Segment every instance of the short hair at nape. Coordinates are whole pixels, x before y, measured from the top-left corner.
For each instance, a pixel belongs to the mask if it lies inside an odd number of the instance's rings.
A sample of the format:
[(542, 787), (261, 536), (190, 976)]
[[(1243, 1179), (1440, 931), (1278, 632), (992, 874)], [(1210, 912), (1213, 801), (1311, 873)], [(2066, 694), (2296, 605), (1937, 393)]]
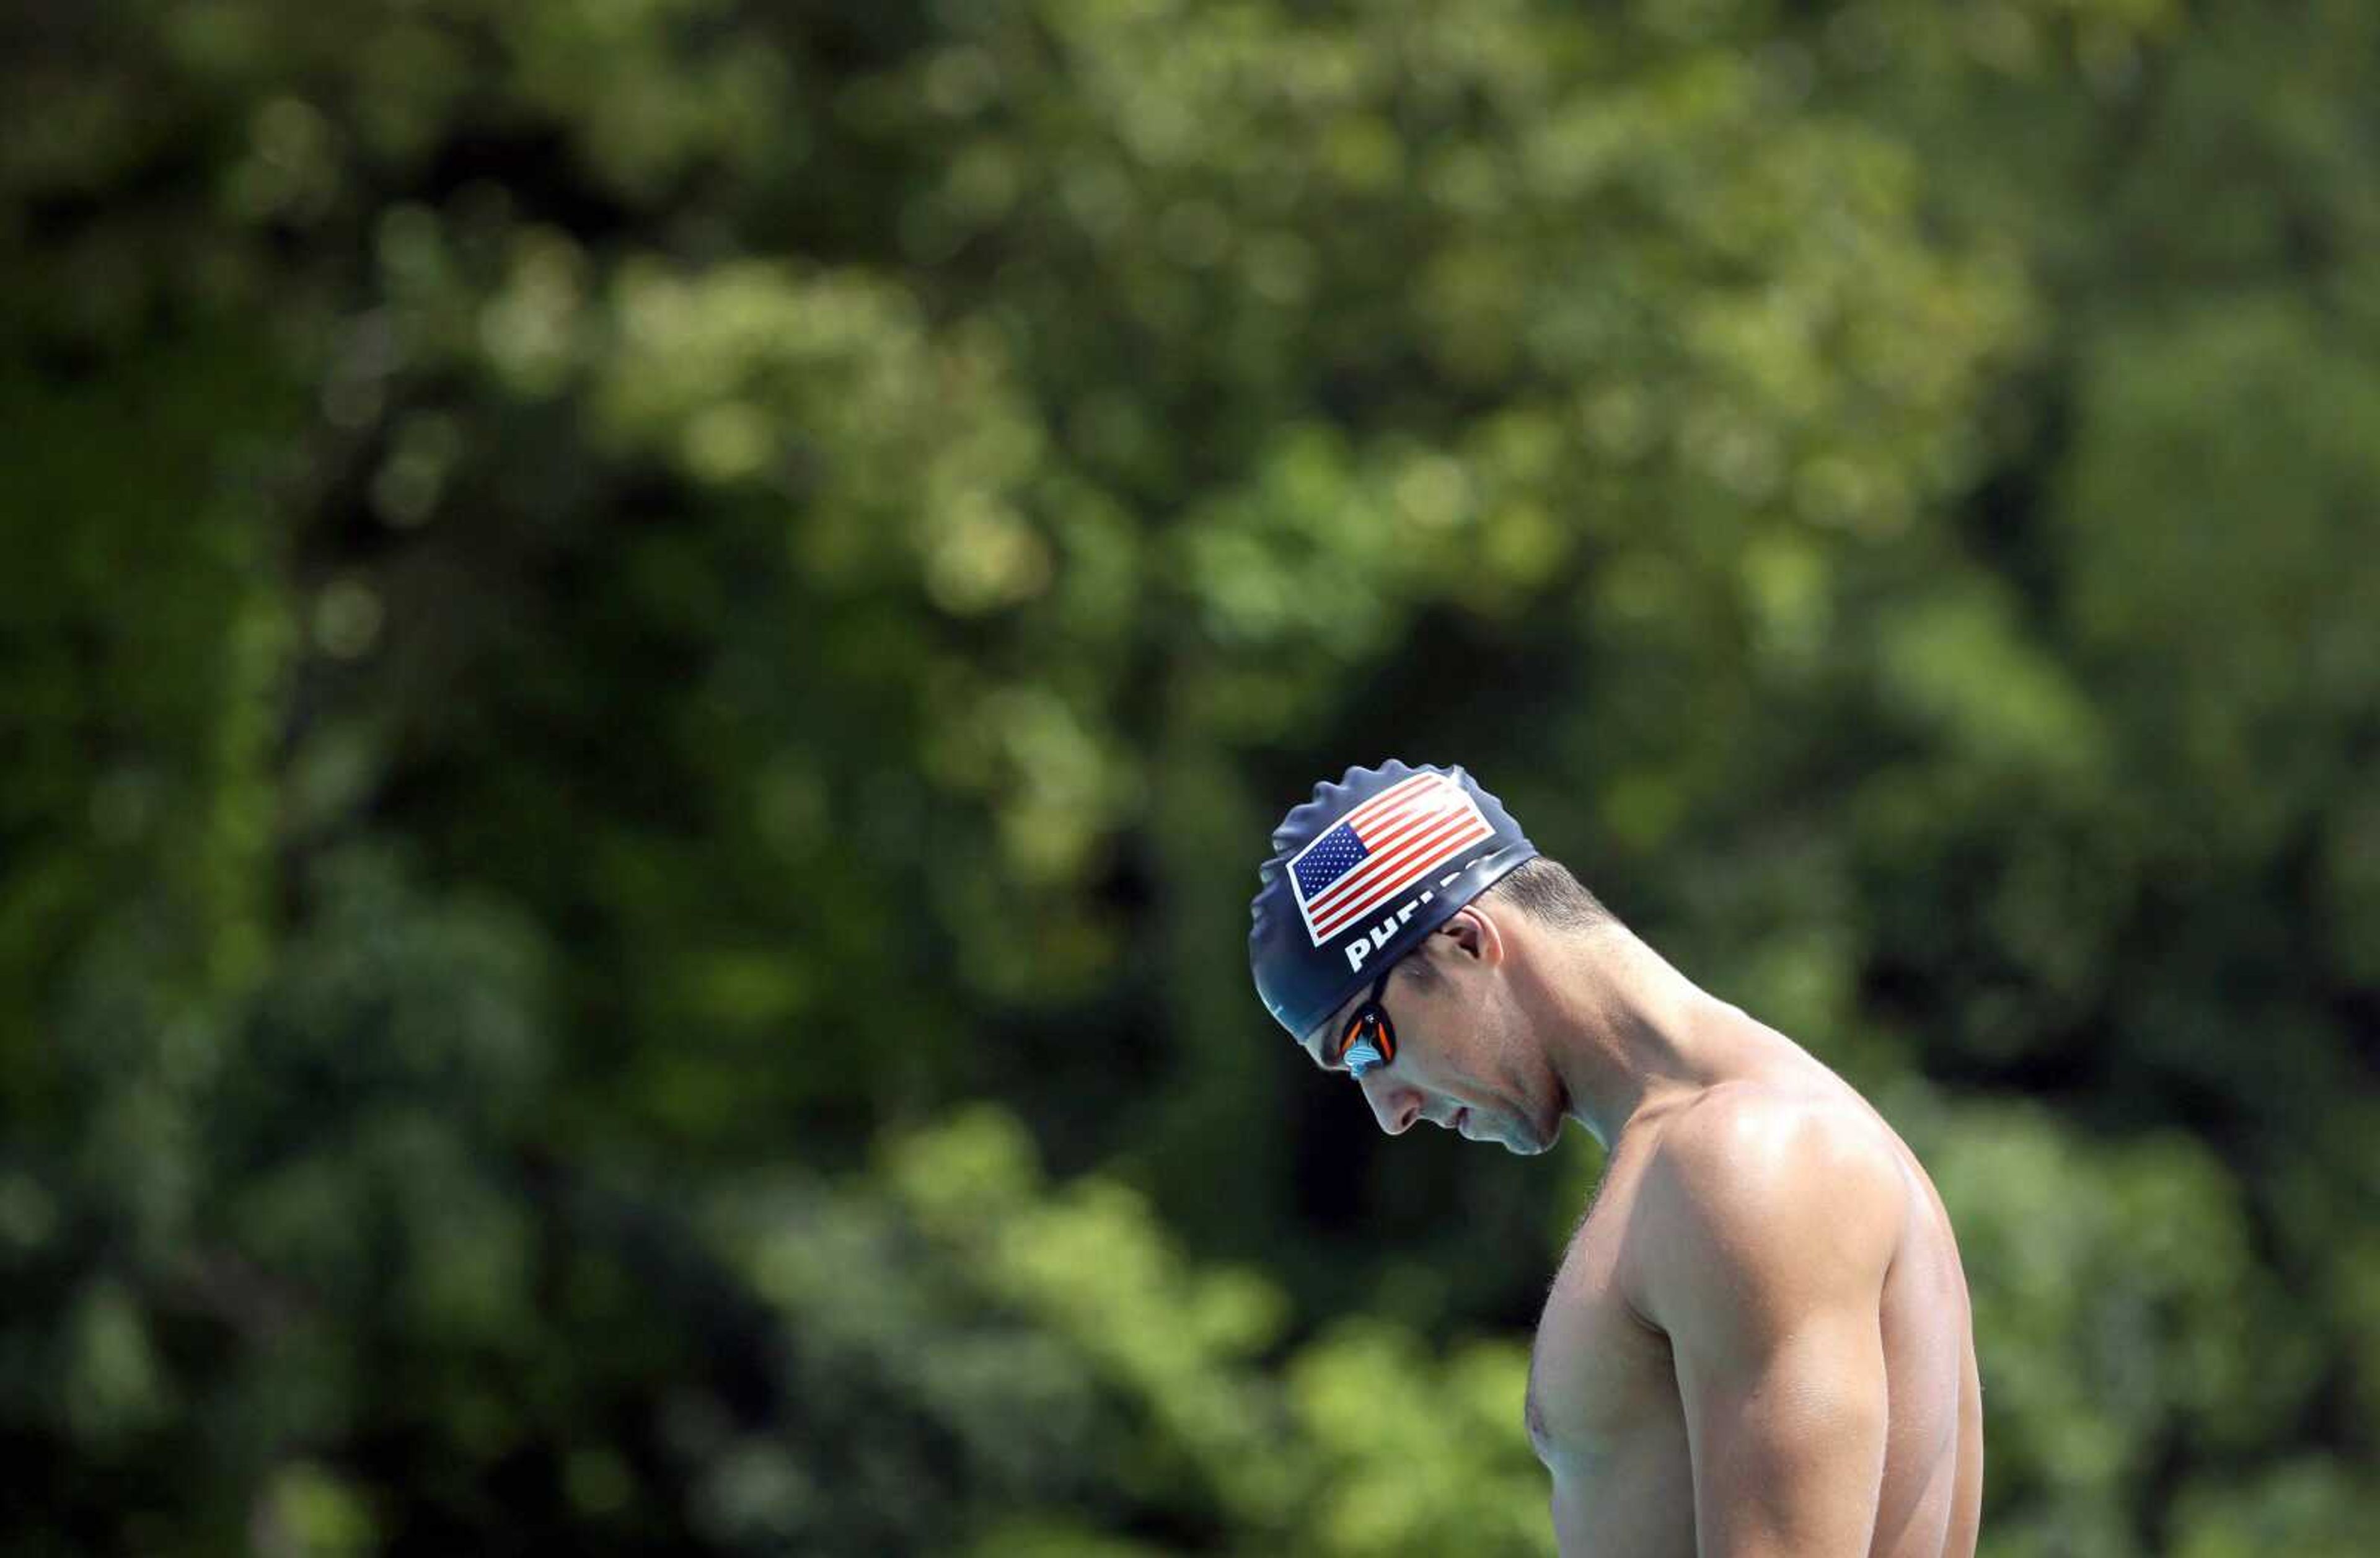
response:
[(1541, 923), (1557, 930), (1581, 931), (1617, 922), (1617, 919), (1562, 863), (1540, 855), (1524, 862), (1479, 895), (1482, 899), (1493, 897), (1513, 906)]

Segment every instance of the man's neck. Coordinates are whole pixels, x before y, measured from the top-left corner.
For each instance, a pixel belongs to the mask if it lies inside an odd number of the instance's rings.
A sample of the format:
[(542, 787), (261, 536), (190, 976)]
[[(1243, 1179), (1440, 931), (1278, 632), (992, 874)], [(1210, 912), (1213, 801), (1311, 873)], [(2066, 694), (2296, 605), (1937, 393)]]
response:
[(1609, 1150), (1632, 1121), (1661, 1112), (1719, 1082), (1749, 1074), (1755, 1032), (1741, 1015), (1702, 991), (1627, 930), (1615, 924), (1565, 936), (1539, 931), (1539, 964), (1547, 972), (1531, 992), (1550, 1063), (1567, 1090), (1570, 1113)]

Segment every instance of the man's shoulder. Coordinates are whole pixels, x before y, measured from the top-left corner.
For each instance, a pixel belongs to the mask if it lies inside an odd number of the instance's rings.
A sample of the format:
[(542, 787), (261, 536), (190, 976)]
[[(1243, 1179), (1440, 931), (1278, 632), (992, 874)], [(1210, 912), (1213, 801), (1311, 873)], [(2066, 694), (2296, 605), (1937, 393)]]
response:
[(1658, 1305), (1662, 1289), (1706, 1282), (1720, 1268), (1755, 1281), (1815, 1282), (1880, 1280), (1903, 1224), (1909, 1192), (1888, 1134), (1854, 1099), (1755, 1082), (1730, 1082), (1710, 1089), (1666, 1116), (1646, 1157), (1637, 1212), (1647, 1257), (1648, 1297)]
[(1829, 1092), (1804, 1086), (1746, 1080), (1725, 1082), (1705, 1089), (1661, 1118), (1647, 1160), (1647, 1175), (1691, 1192), (1730, 1190), (1741, 1195), (1787, 1193), (1810, 1185), (1874, 1179), (1879, 1186), (1898, 1179), (1891, 1137), (1847, 1089)]

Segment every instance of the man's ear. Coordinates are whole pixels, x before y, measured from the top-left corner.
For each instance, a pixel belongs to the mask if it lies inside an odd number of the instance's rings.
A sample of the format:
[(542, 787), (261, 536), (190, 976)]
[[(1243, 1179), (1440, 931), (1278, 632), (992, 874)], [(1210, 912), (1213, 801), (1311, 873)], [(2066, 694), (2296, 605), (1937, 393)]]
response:
[(1474, 906), (1465, 905), (1441, 925), (1434, 934), (1451, 939), (1452, 952), (1492, 966), (1500, 964), (1505, 959), (1508, 944), (1493, 915)]

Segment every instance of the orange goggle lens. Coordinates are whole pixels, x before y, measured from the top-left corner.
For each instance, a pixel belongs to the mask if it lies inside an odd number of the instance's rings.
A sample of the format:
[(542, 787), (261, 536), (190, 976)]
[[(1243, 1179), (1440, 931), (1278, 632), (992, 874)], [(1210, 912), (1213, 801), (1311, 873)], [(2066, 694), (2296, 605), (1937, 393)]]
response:
[(1379, 1000), (1390, 971), (1384, 968), (1366, 1002), (1354, 1013), (1340, 1037), (1335, 1058), (1359, 1077), (1374, 1066), (1389, 1064), (1394, 1057), (1396, 1047), (1392, 1024)]

